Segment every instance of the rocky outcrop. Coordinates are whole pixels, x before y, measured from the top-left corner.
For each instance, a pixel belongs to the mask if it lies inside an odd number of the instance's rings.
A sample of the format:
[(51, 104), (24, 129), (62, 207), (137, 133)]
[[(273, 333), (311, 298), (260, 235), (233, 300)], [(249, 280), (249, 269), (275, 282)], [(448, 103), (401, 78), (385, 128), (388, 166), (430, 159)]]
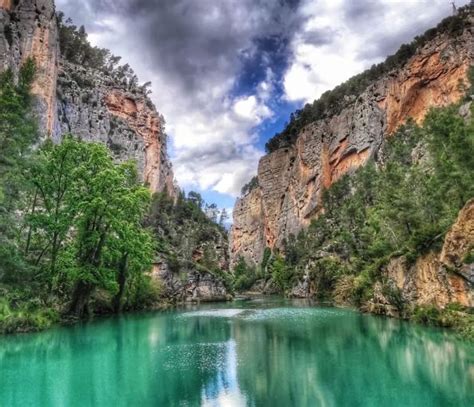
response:
[(0, 2), (0, 71), (11, 67), (16, 74), (22, 64), (29, 58), (34, 58), (37, 71), (31, 92), (37, 97), (37, 107), (41, 128), (47, 136), (52, 133), (56, 117), (56, 85), (59, 55), (58, 30), (54, 4), (52, 0), (22, 0), (18, 1), (4, 0)]
[(234, 209), (234, 220), (232, 228), (231, 241), (230, 243), (232, 250), (231, 256), (235, 262), (240, 255), (247, 259), (262, 259), (265, 246), (265, 235), (264, 226), (262, 223), (263, 216), (262, 203), (262, 194), (260, 189), (255, 188), (250, 191), (248, 195), (242, 198), (237, 200)]
[(456, 221), (447, 234), (440, 254), (430, 253), (418, 259), (414, 265), (408, 265), (406, 259), (402, 257), (392, 259), (386, 269), (386, 275), (399, 289), (405, 303), (416, 305), (435, 305), (443, 309), (447, 304), (455, 302), (467, 307), (474, 307), (474, 262), (468, 255), (474, 250), (474, 200), (470, 200), (460, 212)]
[(341, 177), (367, 162), (372, 157), (378, 160), (380, 150), (387, 137), (409, 118), (420, 122), (431, 107), (444, 106), (459, 100), (467, 83), (467, 72), (474, 59), (474, 39), (471, 25), (458, 35), (439, 34), (415, 53), (402, 68), (391, 72), (370, 85), (359, 95), (345, 98), (345, 106), (340, 113), (312, 123), (301, 129), (295, 144), (277, 150), (263, 157), (259, 164), (257, 189), (239, 199), (234, 211), (234, 225), (231, 232), (231, 253), (233, 265), (240, 255), (253, 264), (261, 262), (264, 247), (281, 247), (284, 240), (291, 234), (296, 234), (323, 210), (321, 206), (322, 191)]
[(137, 90), (131, 91), (123, 87), (112, 77), (103, 72), (89, 69), (62, 60), (59, 71), (57, 96), (58, 114), (52, 137), (58, 142), (66, 133), (71, 133), (88, 141), (102, 142), (108, 146), (118, 161), (133, 159), (137, 164), (138, 171), (144, 181), (153, 192), (167, 191), (173, 197), (177, 197), (177, 188), (175, 184), (171, 163), (167, 155), (167, 137), (164, 131), (164, 120), (147, 96)]
[(199, 272), (194, 269), (184, 270), (179, 274), (174, 273), (166, 262), (159, 262), (154, 264), (152, 276), (163, 284), (163, 295), (172, 301), (177, 302), (199, 302), (224, 301), (230, 299), (228, 292), (222, 281), (210, 273), (206, 272)]
[(167, 190), (171, 196), (176, 197), (177, 193), (171, 164), (167, 156), (167, 146), (163, 120), (144, 91), (137, 87), (131, 90), (109, 72), (89, 68), (73, 64), (65, 60), (60, 54), (57, 16), (53, 0), (21, 0), (17, 1), (1, 0), (0, 5), (0, 70), (11, 69), (16, 73), (28, 58), (33, 58), (36, 64), (37, 71), (32, 91), (37, 101), (36, 105), (41, 131), (44, 137), (50, 137), (57, 142), (67, 133), (71, 133), (85, 140), (105, 143), (110, 147), (118, 161), (135, 160), (143, 180), (153, 192)]

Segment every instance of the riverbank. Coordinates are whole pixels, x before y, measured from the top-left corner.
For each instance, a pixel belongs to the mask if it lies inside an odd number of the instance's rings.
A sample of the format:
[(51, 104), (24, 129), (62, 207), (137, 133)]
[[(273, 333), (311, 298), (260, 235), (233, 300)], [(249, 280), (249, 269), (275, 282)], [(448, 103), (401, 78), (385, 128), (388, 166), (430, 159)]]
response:
[[(357, 310), (357, 312), (404, 320), (420, 325), (443, 328), (453, 331), (462, 339), (474, 342), (474, 315), (472, 309), (467, 309), (456, 304), (450, 304), (444, 309), (439, 309), (433, 306), (420, 306), (402, 315), (389, 315), (379, 308), (360, 308), (344, 304), (337, 304), (333, 302), (321, 302), (310, 298), (306, 298), (310, 307), (327, 306), (336, 308)], [(99, 312), (88, 318), (80, 319), (63, 314), (58, 307), (40, 307), (33, 302), (12, 309), (6, 301), (2, 300), (0, 304), (0, 334), (32, 333), (46, 330), (56, 326), (67, 325), (72, 325), (85, 320), (91, 320), (119, 315), (110, 309), (104, 308)], [(263, 295), (257, 292), (247, 291), (235, 295), (235, 297), (226, 300), (212, 301), (197, 301), (175, 302), (168, 300), (164, 300), (140, 309), (126, 310), (121, 314), (131, 315), (135, 313), (179, 309), (184, 306), (193, 304), (197, 305), (207, 303), (223, 303), (241, 301), (249, 301), (257, 299), (266, 299), (285, 298), (277, 295)]]
[(0, 335), (33, 333), (43, 331), (58, 326), (63, 326), (72, 325), (84, 321), (110, 317), (120, 315), (132, 315), (136, 313), (168, 310), (194, 304), (226, 303), (233, 300), (232, 296), (226, 299), (206, 300), (171, 301), (167, 298), (153, 304), (142, 307), (138, 309), (129, 309), (119, 313), (114, 312), (110, 307), (101, 308), (100, 311), (86, 318), (79, 318), (63, 313), (65, 308), (58, 305), (54, 306), (40, 306), (37, 301), (33, 301), (22, 303), (18, 303), (13, 308), (6, 299), (0, 300)]

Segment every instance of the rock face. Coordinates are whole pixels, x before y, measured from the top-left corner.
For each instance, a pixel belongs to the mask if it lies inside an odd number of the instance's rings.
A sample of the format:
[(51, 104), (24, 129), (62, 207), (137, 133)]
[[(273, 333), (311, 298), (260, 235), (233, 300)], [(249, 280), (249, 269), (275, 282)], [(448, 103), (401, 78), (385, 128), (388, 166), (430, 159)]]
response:
[[(34, 58), (37, 70), (32, 91), (35, 97), (40, 130), (44, 138), (50, 138), (55, 142), (60, 142), (65, 135), (69, 133), (85, 141), (98, 142), (107, 145), (117, 161), (134, 160), (142, 179), (152, 192), (164, 192), (173, 204), (177, 202), (179, 191), (174, 179), (172, 166), (167, 153), (167, 137), (164, 131), (164, 119), (157, 111), (147, 94), (146, 88), (131, 84), (120, 70), (97, 68), (74, 63), (61, 54), (58, 20), (53, 0), (0, 0), (0, 72), (10, 68), (16, 76), (24, 62), (29, 58)], [(186, 267), (171, 271), (164, 257), (158, 252), (161, 261), (154, 267), (153, 276), (161, 279), (167, 296), (177, 300), (222, 300), (227, 298), (227, 292), (221, 280), (210, 273), (198, 270), (193, 262), (199, 263), (199, 259), (194, 257), (193, 246), (183, 251), (189, 236), (181, 236), (182, 262)], [(226, 238), (218, 242), (220, 252), (214, 247), (215, 252), (219, 257), (221, 270), (228, 270), (228, 244)]]
[(180, 276), (170, 270), (168, 265), (165, 262), (155, 263), (153, 270), (153, 276), (158, 279), (163, 283), (165, 291), (165, 295), (174, 301), (183, 302), (199, 302), (224, 301), (229, 299), (229, 295), (224, 285), (220, 280), (215, 278), (212, 274), (199, 272), (192, 269), (186, 271)]
[(378, 153), (385, 139), (410, 117), (419, 123), (431, 107), (444, 106), (459, 100), (463, 93), (462, 84), (467, 82), (467, 72), (473, 61), (474, 52), (472, 27), (468, 27), (456, 37), (441, 33), (414, 54), (402, 68), (392, 72), (371, 84), (362, 94), (352, 98), (344, 109), (338, 114), (310, 124), (302, 129), (294, 145), (277, 150), (261, 158), (258, 169), (258, 187), (238, 200), (234, 212), (234, 225), (231, 232), (231, 256), (233, 265), (239, 256), (243, 256), (249, 263), (260, 263), (264, 247), (281, 247), (283, 240), (291, 234), (296, 234), (320, 213), (322, 191), (342, 176), (367, 162), (370, 157), (378, 158)]
[(25, 60), (31, 57), (35, 60), (37, 71), (32, 91), (35, 96), (39, 122), (44, 137), (50, 137), (57, 142), (67, 133), (71, 133), (85, 140), (105, 143), (109, 146), (118, 161), (135, 160), (142, 178), (154, 192), (167, 190), (171, 196), (176, 196), (177, 192), (172, 169), (167, 154), (163, 120), (144, 91), (139, 88), (130, 90), (110, 73), (96, 70), (73, 64), (61, 58), (59, 46), (58, 24), (53, 0), (22, 0), (16, 1), (0, 0), (0, 70), (11, 68), (16, 74)]
[(474, 307), (474, 263), (468, 256), (474, 249), (474, 200), (470, 200), (460, 212), (457, 220), (445, 237), (444, 245), (440, 254), (431, 253), (418, 259), (414, 265), (408, 266), (406, 261), (403, 257), (392, 259), (387, 267), (386, 273), (388, 278), (393, 281), (400, 291), (404, 300), (408, 303), (418, 305), (425, 305), (429, 304), (444, 308), (447, 304), (455, 302), (468, 307)]
[(22, 0), (18, 1), (8, 0), (1, 0), (0, 5), (0, 71), (11, 67), (16, 74), (26, 59), (31, 57), (35, 60), (37, 69), (36, 78), (31, 92), (36, 96), (38, 101), (37, 106), (41, 127), (45, 133), (51, 134), (53, 129), (56, 117), (56, 90), (59, 55), (58, 30), (54, 4), (52, 0)]
[(85, 140), (102, 142), (107, 145), (119, 161), (133, 159), (136, 163), (143, 180), (153, 192), (166, 191), (175, 198), (177, 191), (170, 161), (167, 155), (167, 137), (164, 131), (164, 121), (146, 95), (137, 91), (132, 91), (120, 86), (114, 78), (103, 73), (78, 66), (65, 61), (61, 61), (58, 79), (57, 104), (57, 118), (52, 137), (58, 142), (64, 134), (71, 133)]

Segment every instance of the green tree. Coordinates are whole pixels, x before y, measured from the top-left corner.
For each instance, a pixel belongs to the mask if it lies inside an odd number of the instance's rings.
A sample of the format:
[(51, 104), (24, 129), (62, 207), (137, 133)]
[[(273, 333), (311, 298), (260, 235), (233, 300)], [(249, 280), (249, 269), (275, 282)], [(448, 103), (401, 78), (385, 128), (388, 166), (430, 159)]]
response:
[(0, 280), (9, 281), (18, 280), (20, 276), (20, 271), (25, 270), (27, 266), (20, 248), (19, 240), (21, 232), (19, 223), (15, 214), (23, 210), (26, 204), (23, 192), (27, 185), (24, 173), (30, 161), (28, 157), (32, 146), (37, 139), (37, 127), (31, 111), (31, 98), (29, 92), (35, 75), (35, 62), (29, 58), (20, 70), (17, 82), (12, 71), (8, 70), (0, 74)]

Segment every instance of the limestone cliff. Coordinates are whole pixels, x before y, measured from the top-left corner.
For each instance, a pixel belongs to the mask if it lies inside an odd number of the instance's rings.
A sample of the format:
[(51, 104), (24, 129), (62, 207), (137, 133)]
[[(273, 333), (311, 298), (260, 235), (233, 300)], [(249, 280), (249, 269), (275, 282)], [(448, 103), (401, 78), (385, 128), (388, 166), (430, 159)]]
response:
[(37, 68), (37, 72), (32, 91), (35, 96), (40, 128), (44, 137), (50, 137), (57, 142), (67, 133), (72, 133), (86, 140), (106, 143), (119, 161), (131, 159), (136, 160), (140, 175), (153, 192), (167, 190), (170, 195), (176, 196), (177, 190), (170, 161), (167, 156), (166, 141), (163, 118), (156, 110), (145, 91), (138, 87), (131, 89), (110, 72), (90, 68), (72, 63), (61, 55), (57, 16), (53, 0), (21, 0), (17, 1), (1, 0), (0, 5), (0, 70), (10, 68), (17, 73), (25, 59), (34, 58)]
[(37, 107), (41, 128), (47, 133), (51, 135), (57, 115), (56, 95), (57, 77), (59, 58), (59, 49), (57, 23), (54, 5), (52, 0), (24, 0), (20, 1), (4, 0), (0, 2), (0, 71), (10, 67), (17, 73), (24, 61), (30, 57), (34, 58), (37, 68), (37, 72), (32, 91), (38, 100)]
[[(163, 227), (156, 227), (156, 237), (161, 249), (167, 244), (166, 250), (157, 249), (155, 265), (151, 275), (162, 280), (163, 294), (173, 300), (214, 300), (227, 298), (227, 290), (223, 283), (223, 277), (214, 275), (199, 259), (199, 250), (206, 250), (206, 262), (208, 251), (223, 261), (214, 268), (228, 271), (228, 249), (227, 236), (199, 210), (200, 222), (190, 218), (189, 213), (180, 213), (180, 219), (171, 218), (179, 208), (180, 197), (167, 151), (167, 136), (164, 130), (164, 118), (157, 111), (148, 95), (147, 86), (138, 86), (138, 80), (129, 66), (116, 66), (118, 59), (105, 50), (92, 47), (87, 41), (87, 35), (79, 29), (67, 25), (56, 11), (53, 0), (0, 0), (0, 71), (10, 69), (17, 75), (23, 63), (29, 58), (34, 58), (37, 70), (32, 92), (35, 97), (35, 105), (42, 139), (49, 138), (58, 143), (69, 133), (85, 141), (105, 143), (118, 161), (134, 160), (144, 183), (161, 199), (166, 198), (169, 205), (169, 213), (154, 213), (156, 219), (167, 223), (166, 234)], [(193, 232), (201, 232), (200, 236), (190, 238)], [(89, 55), (89, 61), (85, 60), (84, 55)], [(69, 48), (64, 46), (67, 39)], [(184, 224), (189, 227), (182, 230)]]
[(430, 253), (418, 259), (415, 264), (408, 266), (405, 257), (393, 258), (386, 268), (385, 272), (388, 279), (399, 289), (404, 301), (409, 304), (420, 305), (432, 304), (442, 308), (449, 304), (454, 302), (466, 307), (474, 307), (474, 292), (471, 288), (474, 284), (474, 265), (468, 255), (472, 252), (474, 243), (474, 200), (471, 199), (460, 212), (456, 221), (447, 234), (445, 238), (441, 253)]
[(467, 72), (473, 63), (474, 45), (472, 21), (463, 29), (455, 35), (441, 31), (420, 48), (399, 68), (393, 70), (374, 81), (360, 94), (345, 97), (344, 106), (339, 113), (331, 114), (302, 128), (293, 144), (285, 145), (260, 159), (258, 170), (258, 186), (253, 190), (238, 200), (234, 210), (234, 223), (231, 233), (231, 255), (233, 264), (240, 255), (251, 263), (260, 263), (265, 247), (281, 247), (283, 240), (291, 234), (296, 234), (323, 210), (321, 203), (321, 192), (344, 174), (349, 173), (372, 157), (378, 161), (380, 149), (387, 138), (410, 117), (419, 123), (431, 107), (444, 106), (457, 101), (463, 94), (463, 87), (467, 82)]

